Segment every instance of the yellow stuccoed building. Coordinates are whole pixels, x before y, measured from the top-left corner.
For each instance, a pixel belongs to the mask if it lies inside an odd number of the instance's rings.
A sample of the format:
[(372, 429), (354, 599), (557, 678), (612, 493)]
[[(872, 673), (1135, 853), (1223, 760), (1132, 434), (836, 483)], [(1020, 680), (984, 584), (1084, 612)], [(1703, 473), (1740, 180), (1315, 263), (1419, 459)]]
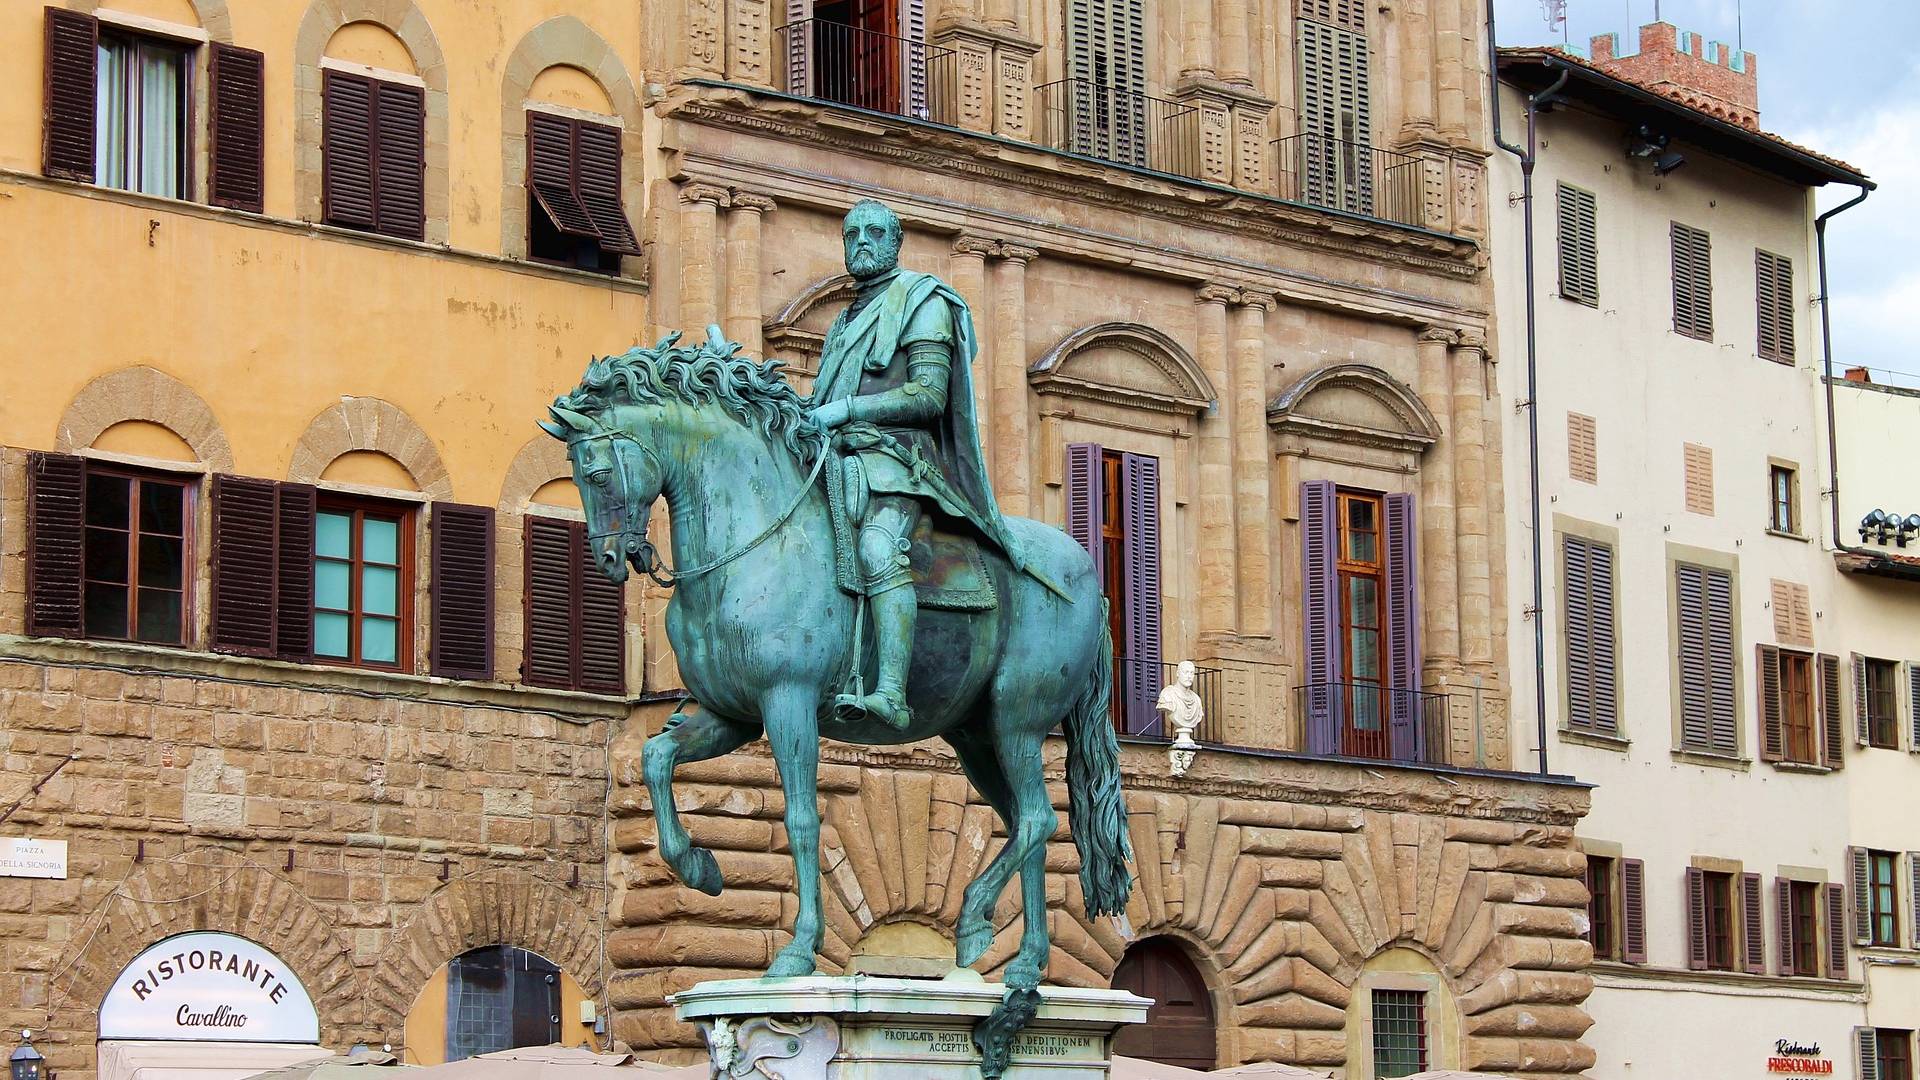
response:
[[(1533, 722), (1508, 706), (1501, 427), (1486, 250), (1485, 20), (1476, 0), (1217, 0), (565, 2), (558, 0), (79, 0), (0, 11), (0, 201), (8, 390), (0, 399), (0, 808), (0, 973), (0, 1024), (28, 1030), (59, 1076), (118, 1080), (142, 1067), (253, 1068), (363, 1043), (423, 1064), (525, 1042), (615, 1043), (672, 1063), (703, 1053), (665, 998), (698, 980), (755, 973), (786, 940), (793, 907), (780, 788), (763, 745), (681, 771), (680, 810), (730, 881), (718, 900), (678, 886), (656, 855), (638, 748), (683, 697), (653, 585), (611, 586), (592, 569), (562, 447), (532, 427), (591, 357), (712, 325), (806, 381), (850, 284), (840, 264), (839, 219), (860, 198), (885, 200), (905, 222), (904, 265), (949, 279), (975, 312), (982, 430), (1003, 509), (1072, 528), (1107, 570), (1122, 678), (1117, 709), (1136, 869), (1131, 936), (1085, 920), (1064, 830), (1049, 855), (1053, 982), (1144, 990), (1161, 1003), (1121, 1052), (1201, 1069), (1273, 1059), (1359, 1079), (1446, 1067), (1552, 1077), (1590, 1066), (1582, 784), (1539, 771)], [(944, 972), (961, 888), (1005, 834), (944, 745), (828, 747), (822, 753), (827, 971)], [(1172, 776), (1156, 695), (1188, 659), (1206, 715), (1193, 768)], [(983, 966), (991, 977), (1017, 944), (1012, 896)], [(240, 1029), (168, 994), (231, 994)]]

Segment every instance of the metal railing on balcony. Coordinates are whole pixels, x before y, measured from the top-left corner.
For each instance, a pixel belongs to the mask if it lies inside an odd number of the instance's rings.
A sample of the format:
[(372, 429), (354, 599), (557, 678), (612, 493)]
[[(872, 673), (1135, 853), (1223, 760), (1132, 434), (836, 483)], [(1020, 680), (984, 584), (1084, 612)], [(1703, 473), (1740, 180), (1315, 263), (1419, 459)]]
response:
[(1039, 116), (1039, 141), (1047, 147), (1186, 177), (1200, 176), (1200, 112), (1196, 107), (1086, 80), (1070, 78), (1043, 84), (1035, 88), (1035, 100)]
[(865, 109), (944, 124), (955, 124), (958, 86), (958, 53), (917, 40), (865, 30), (848, 24), (816, 18), (792, 22), (775, 30), (777, 54), (783, 59), (784, 89), (794, 95), (841, 103)]
[(1418, 225), (1422, 220), (1423, 161), (1416, 157), (1310, 131), (1274, 140), (1280, 198), (1400, 223)]
[(1367, 683), (1312, 683), (1295, 687), (1295, 715), (1301, 719), (1306, 753), (1426, 763), (1444, 763), (1447, 759), (1448, 695)]
[[(1115, 687), (1112, 702), (1113, 723), (1118, 734), (1171, 741), (1176, 733), (1156, 706), (1161, 690), (1176, 681), (1178, 664), (1116, 656), (1114, 663)], [(1220, 669), (1196, 666), (1193, 691), (1200, 697), (1203, 710), (1202, 724), (1194, 733), (1195, 741), (1217, 744), (1222, 729), (1222, 673)]]

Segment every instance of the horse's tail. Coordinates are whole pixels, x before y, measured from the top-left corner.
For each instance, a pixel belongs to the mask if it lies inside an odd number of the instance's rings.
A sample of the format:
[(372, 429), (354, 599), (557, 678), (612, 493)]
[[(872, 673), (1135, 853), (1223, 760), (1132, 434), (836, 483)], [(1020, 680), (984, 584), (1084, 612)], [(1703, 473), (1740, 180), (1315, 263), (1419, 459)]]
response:
[(1081, 858), (1080, 878), (1089, 917), (1123, 914), (1133, 880), (1127, 865), (1132, 856), (1126, 807), (1121, 787), (1118, 744), (1110, 715), (1113, 686), (1113, 649), (1103, 604), (1098, 652), (1087, 683), (1064, 722), (1070, 831)]

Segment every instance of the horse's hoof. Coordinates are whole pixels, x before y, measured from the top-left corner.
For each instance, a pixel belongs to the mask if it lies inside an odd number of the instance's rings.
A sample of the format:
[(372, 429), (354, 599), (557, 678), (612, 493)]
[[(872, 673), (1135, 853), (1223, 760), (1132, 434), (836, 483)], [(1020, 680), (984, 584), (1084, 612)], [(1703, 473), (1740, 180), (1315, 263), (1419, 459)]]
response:
[(690, 850), (684, 860), (687, 864), (681, 878), (687, 885), (710, 896), (717, 896), (722, 892), (724, 879), (715, 857), (708, 849), (695, 847)]
[(964, 968), (969, 967), (981, 957), (992, 943), (993, 935), (991, 926), (983, 924), (973, 928), (960, 930), (956, 935), (956, 955), (957, 965)]
[(1017, 958), (1005, 969), (1004, 982), (1008, 990), (1023, 990), (1036, 988), (1040, 981), (1040, 970), (1038, 964)]
[(800, 948), (795, 944), (781, 950), (765, 973), (766, 978), (804, 977), (814, 974), (816, 970), (816, 961), (811, 951)]

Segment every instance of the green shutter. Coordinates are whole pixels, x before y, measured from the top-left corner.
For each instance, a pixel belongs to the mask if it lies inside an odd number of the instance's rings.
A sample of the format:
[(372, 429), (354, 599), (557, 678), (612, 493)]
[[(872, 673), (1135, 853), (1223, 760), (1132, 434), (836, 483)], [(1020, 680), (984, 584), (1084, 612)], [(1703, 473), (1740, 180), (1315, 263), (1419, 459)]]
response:
[(1563, 298), (1592, 307), (1598, 307), (1599, 293), (1597, 269), (1597, 211), (1595, 194), (1560, 182), (1558, 186), (1558, 221), (1559, 293)]

